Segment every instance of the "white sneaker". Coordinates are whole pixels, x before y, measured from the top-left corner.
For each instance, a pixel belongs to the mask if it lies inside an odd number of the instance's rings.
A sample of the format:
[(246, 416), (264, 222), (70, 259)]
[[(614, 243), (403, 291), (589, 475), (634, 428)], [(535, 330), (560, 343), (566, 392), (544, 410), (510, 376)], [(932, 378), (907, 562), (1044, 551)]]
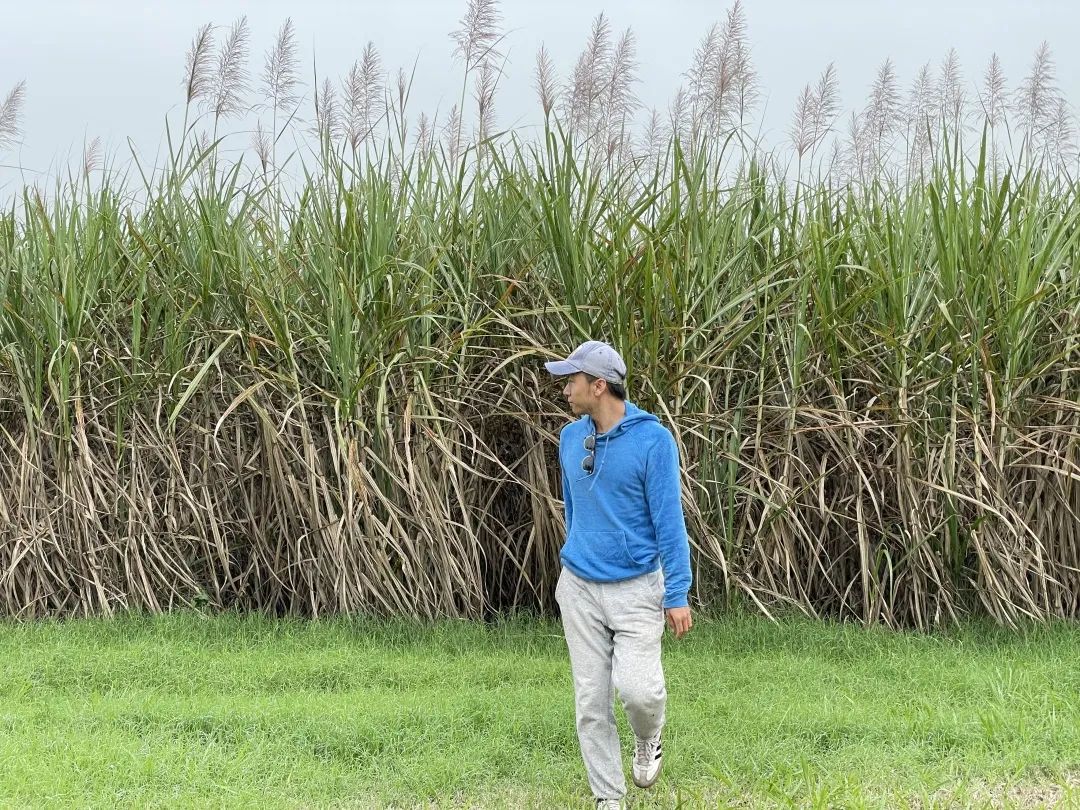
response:
[(623, 805), (620, 799), (608, 799), (598, 798), (596, 801), (596, 810), (622, 810)]
[(646, 738), (635, 737), (635, 753), (632, 770), (633, 781), (639, 788), (649, 788), (655, 783), (659, 775), (662, 761), (661, 742), (661, 735), (659, 731), (654, 737)]

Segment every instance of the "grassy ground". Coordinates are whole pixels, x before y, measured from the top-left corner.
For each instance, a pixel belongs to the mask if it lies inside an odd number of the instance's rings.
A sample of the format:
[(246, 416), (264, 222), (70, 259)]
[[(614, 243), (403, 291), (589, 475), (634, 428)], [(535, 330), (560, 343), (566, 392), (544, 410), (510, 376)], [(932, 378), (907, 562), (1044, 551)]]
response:
[[(433, 625), (336, 621), (307, 622), (189, 615), (0, 626), (0, 806), (525, 807), (587, 807), (587, 790), (574, 732), (571, 682), (559, 625), (520, 620), (491, 628), (462, 622)], [(1016, 634), (976, 625), (950, 635), (908, 635), (789, 619), (778, 625), (741, 616), (701, 622), (683, 643), (666, 639), (665, 662), (671, 696), (664, 776), (653, 792), (631, 791), (630, 807), (808, 806), (829, 807), (1080, 806), (1080, 627), (1037, 627)]]

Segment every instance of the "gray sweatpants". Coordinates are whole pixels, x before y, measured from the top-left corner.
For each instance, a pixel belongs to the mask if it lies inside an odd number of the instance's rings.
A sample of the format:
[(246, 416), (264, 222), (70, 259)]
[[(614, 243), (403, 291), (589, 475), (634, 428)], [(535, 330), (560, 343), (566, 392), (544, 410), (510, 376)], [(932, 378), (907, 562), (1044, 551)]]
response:
[(616, 583), (589, 582), (563, 567), (556, 589), (571, 665), (575, 694), (577, 732), (590, 786), (596, 798), (622, 798), (626, 792), (619, 737), (615, 722), (612, 688), (617, 689), (635, 736), (650, 738), (662, 728), (665, 718), (666, 691), (661, 663), (661, 640), (665, 624), (662, 606), (664, 587), (661, 571)]

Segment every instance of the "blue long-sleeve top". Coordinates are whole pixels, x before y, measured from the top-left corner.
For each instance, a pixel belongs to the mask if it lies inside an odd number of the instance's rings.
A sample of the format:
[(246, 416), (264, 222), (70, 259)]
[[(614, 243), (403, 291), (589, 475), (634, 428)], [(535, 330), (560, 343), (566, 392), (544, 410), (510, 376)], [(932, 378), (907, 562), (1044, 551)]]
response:
[(567, 536), (560, 555), (564, 565), (586, 580), (608, 582), (624, 580), (662, 569), (665, 583), (664, 608), (685, 607), (692, 578), (689, 555), (689, 545), (682, 506), (678, 448), (671, 433), (651, 414), (626, 401), (626, 415), (606, 433), (597, 435), (593, 471), (590, 475), (581, 466), (588, 453), (584, 446), (585, 438), (596, 433), (595, 425), (587, 415), (565, 426), (560, 434), (560, 456)]

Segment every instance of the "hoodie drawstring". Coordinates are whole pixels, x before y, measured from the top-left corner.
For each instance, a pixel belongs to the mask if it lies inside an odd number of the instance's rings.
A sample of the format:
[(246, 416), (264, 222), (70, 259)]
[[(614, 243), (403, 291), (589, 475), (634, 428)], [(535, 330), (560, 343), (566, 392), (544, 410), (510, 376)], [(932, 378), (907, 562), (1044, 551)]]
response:
[(590, 483), (589, 490), (592, 490), (599, 478), (602, 471), (603, 465), (607, 455), (606, 448), (610, 435), (610, 430), (607, 434), (603, 434), (605, 450), (603, 457), (600, 457), (600, 438), (598, 435), (594, 440), (595, 454), (599, 463), (596, 469), (595, 475), (590, 477), (594, 478)]

